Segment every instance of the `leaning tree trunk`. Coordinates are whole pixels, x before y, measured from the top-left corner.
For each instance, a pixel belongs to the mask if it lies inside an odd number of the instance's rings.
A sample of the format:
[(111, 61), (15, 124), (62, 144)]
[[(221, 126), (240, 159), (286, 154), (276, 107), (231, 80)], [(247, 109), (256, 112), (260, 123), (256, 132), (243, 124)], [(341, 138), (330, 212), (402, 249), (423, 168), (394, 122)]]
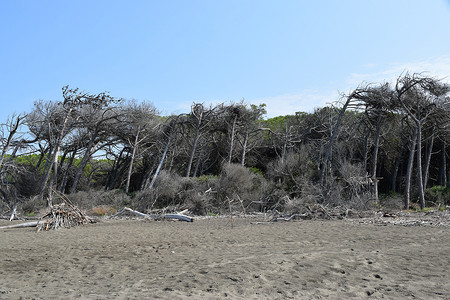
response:
[(111, 171), (110, 171), (108, 176), (107, 179), (104, 190), (106, 191), (114, 189), (117, 178), (117, 175), (119, 171), (119, 168), (121, 164), (123, 154), (125, 150), (125, 148), (124, 146), (119, 154), (119, 155), (115, 160)]
[(73, 150), (68, 163), (66, 167), (59, 191), (62, 193), (64, 193), (66, 188), (69, 176), (70, 170), (73, 164), (77, 150), (76, 148), (75, 150)]
[(366, 170), (367, 170), (368, 151), (368, 140), (369, 138), (367, 133), (364, 138), (363, 147), (363, 169)]
[(71, 187), (70, 192), (71, 193), (75, 193), (76, 190), (80, 179), (83, 172), (92, 154), (91, 151), (96, 148), (98, 144), (94, 146), (94, 143), (97, 133), (95, 132), (89, 141), (87, 148), (86, 147), (85, 153), (82, 159), (74, 177), (74, 180)]
[(164, 151), (160, 161), (153, 177), (151, 182), (149, 186), (149, 189), (152, 189), (158, 175), (162, 167), (166, 156), (168, 151), (172, 136), (172, 132), (169, 136), (167, 143), (166, 143)]
[[(46, 185), (51, 173), (52, 167), (52, 165), (55, 161), (57, 165), (58, 155), (58, 154), (60, 150), (60, 147), (69, 118), (73, 108), (70, 108), (66, 114), (63, 123), (60, 133), (56, 140), (56, 144), (54, 147), (54, 151), (52, 155), (52, 159), (50, 160), (50, 164), (44, 176), (43, 181), (39, 195), (39, 199), (43, 200), (43, 197)], [(52, 201), (51, 197), (49, 197), (47, 205), (52, 208)], [(50, 123), (49, 126), (50, 128)]]
[(325, 173), (332, 150), (332, 147), (337, 135), (341, 120), (346, 110), (352, 99), (352, 96), (348, 96), (347, 99), (338, 116), (338, 119), (333, 129), (333, 131), (329, 141), (325, 155), (322, 162), (321, 168), (320, 181), (321, 185), (323, 185), (325, 177)]
[(139, 141), (139, 138), (140, 126), (138, 126), (138, 130), (136, 135), (132, 151), (132, 154), (128, 170), (126, 185), (125, 192), (128, 193), (129, 191), (130, 184), (133, 166), (135, 158), (138, 145)]
[(193, 177), (197, 177), (198, 175), (198, 170), (200, 165), (202, 161), (204, 151), (202, 146), (202, 150), (201, 148), (200, 153), (198, 156), (195, 166), (193, 174)]
[(408, 161), (406, 176), (404, 202), (404, 208), (409, 210), (410, 200), (411, 182), (413, 165), (414, 159), (414, 155), (416, 146), (417, 136), (417, 128), (415, 128), (411, 139), (410, 150)]
[(192, 147), (191, 150), (187, 167), (186, 174), (185, 176), (188, 177), (190, 176), (191, 170), (192, 165), (195, 154), (196, 149), (200, 134), (200, 122), (196, 128), (195, 134)]

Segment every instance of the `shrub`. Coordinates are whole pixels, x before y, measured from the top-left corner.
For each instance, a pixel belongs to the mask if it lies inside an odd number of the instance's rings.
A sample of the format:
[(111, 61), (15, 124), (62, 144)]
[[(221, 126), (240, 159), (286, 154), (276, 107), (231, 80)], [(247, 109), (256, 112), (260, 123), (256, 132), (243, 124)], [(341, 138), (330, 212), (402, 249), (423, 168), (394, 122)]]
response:
[(380, 204), (383, 209), (390, 210), (401, 210), (404, 206), (403, 196), (402, 195), (398, 193), (391, 192), (387, 194), (380, 194), (379, 197)]
[(46, 207), (47, 203), (45, 200), (40, 200), (38, 196), (36, 196), (26, 200), (21, 203), (21, 208), (23, 212), (27, 215), (28, 214), (34, 214), (38, 212), (42, 209)]
[(94, 207), (88, 212), (91, 214), (97, 216), (101, 216), (110, 215), (116, 213), (117, 211), (116, 209), (111, 207), (105, 206), (97, 206), (99, 207)]
[(169, 206), (176, 206), (183, 202), (181, 195), (182, 189), (189, 185), (189, 178), (184, 178), (175, 173), (167, 172), (169, 171), (162, 170), (159, 174), (152, 189), (147, 189), (136, 193), (134, 199), (135, 208), (144, 211), (155, 208), (163, 208)]
[(254, 173), (249, 169), (237, 164), (224, 164), (218, 180), (217, 197), (222, 209), (228, 209), (228, 204), (232, 203), (234, 207), (239, 207), (244, 209), (251, 203), (255, 201), (259, 201), (264, 198), (264, 196), (267, 184), (266, 180), (260, 175)]
[(94, 207), (107, 206), (111, 207), (115, 209), (120, 209), (126, 206), (130, 206), (131, 202), (131, 198), (121, 190), (113, 190), (109, 191), (97, 190), (91, 190), (87, 191), (80, 191), (66, 196), (73, 202), (73, 204), (82, 209), (91, 209)]
[(434, 206), (441, 206), (450, 205), (450, 189), (449, 187), (441, 186), (433, 186), (433, 187), (426, 190), (425, 193), (425, 197), (427, 204), (427, 205)]

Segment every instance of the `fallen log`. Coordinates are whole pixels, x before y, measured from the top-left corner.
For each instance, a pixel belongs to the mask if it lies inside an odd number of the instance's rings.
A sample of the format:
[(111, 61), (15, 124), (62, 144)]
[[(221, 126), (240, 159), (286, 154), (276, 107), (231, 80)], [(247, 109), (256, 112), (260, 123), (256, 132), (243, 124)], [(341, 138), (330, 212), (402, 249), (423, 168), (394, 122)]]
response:
[(41, 223), (46, 222), (42, 220), (38, 221), (36, 221), (19, 224), (9, 225), (5, 226), (1, 226), (0, 229), (5, 229), (20, 228), (31, 227), (35, 227), (39, 225)]
[(180, 214), (167, 214), (163, 216), (165, 217), (163, 218), (170, 219), (176, 219), (188, 222), (193, 222), (195, 218), (187, 216)]
[(154, 218), (154, 217), (144, 213), (139, 212), (127, 207), (124, 207), (122, 210), (115, 214), (111, 216), (110, 217), (110, 218), (118, 216), (127, 211), (136, 215), (148, 218)]
[(149, 215), (132, 209), (125, 206), (122, 210), (115, 214), (111, 216), (110, 217), (110, 218), (118, 216), (124, 213), (125, 212), (129, 212), (136, 215), (147, 218), (158, 219), (176, 219), (188, 222), (193, 222), (194, 218), (192, 217), (187, 216), (181, 213), (187, 212), (187, 210), (185, 210), (178, 214), (166, 214), (161, 216), (155, 215)]

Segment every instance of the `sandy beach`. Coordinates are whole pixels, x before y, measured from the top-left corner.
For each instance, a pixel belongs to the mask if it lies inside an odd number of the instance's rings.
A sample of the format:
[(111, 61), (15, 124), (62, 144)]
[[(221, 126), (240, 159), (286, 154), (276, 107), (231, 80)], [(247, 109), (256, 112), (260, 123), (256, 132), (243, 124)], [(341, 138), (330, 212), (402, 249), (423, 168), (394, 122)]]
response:
[[(11, 229), (0, 230), (0, 299), (224, 299), (359, 299), (363, 298), (386, 299), (450, 299), (450, 236), (448, 227), (359, 224), (355, 222), (322, 220), (285, 222), (259, 222), (254, 218), (206, 218), (190, 223), (176, 221), (108, 220), (82, 226), (45, 232), (36, 232), (35, 228)], [(8, 221), (0, 220), (0, 225), (9, 225)]]

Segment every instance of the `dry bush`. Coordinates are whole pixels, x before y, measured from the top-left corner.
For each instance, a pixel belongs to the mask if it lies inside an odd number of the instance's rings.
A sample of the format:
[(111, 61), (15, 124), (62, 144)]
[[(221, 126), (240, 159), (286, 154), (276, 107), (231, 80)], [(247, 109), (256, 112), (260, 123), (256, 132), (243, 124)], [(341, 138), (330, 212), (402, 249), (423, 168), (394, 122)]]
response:
[(20, 209), (24, 214), (36, 214), (40, 211), (47, 206), (47, 204), (46, 200), (40, 200), (38, 196), (34, 196), (34, 197), (29, 198), (21, 202)]
[(385, 210), (394, 211), (396, 211), (401, 210), (404, 206), (404, 200), (402, 195), (397, 193), (390, 193), (388, 194), (380, 195), (379, 199), (381, 208)]
[(210, 193), (201, 192), (194, 190), (189, 190), (184, 193), (185, 199), (184, 208), (187, 208), (192, 214), (197, 215), (205, 215), (209, 213), (216, 213), (217, 211), (215, 206), (213, 205), (214, 199), (213, 193), (209, 192)]
[(221, 209), (229, 210), (229, 203), (236, 209), (245, 209), (250, 203), (264, 199), (267, 183), (263, 176), (254, 173), (249, 169), (240, 165), (234, 164), (224, 164), (221, 173), (218, 178), (217, 197), (221, 205)]
[(317, 203), (316, 202), (313, 198), (308, 197), (304, 198), (293, 198), (291, 199), (285, 196), (285, 200), (283, 214), (288, 215), (299, 214), (303, 214), (308, 212), (308, 207)]
[(139, 210), (146, 211), (150, 209), (157, 208), (161, 208), (178, 205), (182, 201), (181, 197), (181, 192), (185, 183), (186, 179), (176, 174), (163, 170), (159, 174), (156, 180), (152, 189), (148, 189), (141, 191), (137, 192), (134, 198), (134, 207)]
[(369, 179), (366, 171), (360, 163), (353, 164), (345, 160), (340, 163), (339, 171), (341, 179), (341, 183), (343, 187), (342, 193), (343, 203), (338, 204), (344, 204), (346, 207), (361, 210), (365, 210), (373, 208), (374, 203), (374, 199), (371, 191), (373, 186), (371, 180)]
[(99, 207), (94, 207), (87, 211), (89, 215), (100, 216), (111, 215), (116, 213), (117, 211), (118, 210), (114, 208), (109, 206), (97, 206)]
[(165, 171), (161, 171), (152, 189), (147, 189), (143, 191), (137, 192), (133, 200), (134, 207), (139, 210), (144, 211), (163, 208), (173, 210), (178, 210), (189, 209), (191, 213), (198, 215), (203, 215), (207, 213), (215, 211), (217, 183), (217, 177), (213, 176), (204, 176), (193, 178), (182, 177), (176, 174)]
[(278, 184), (280, 188), (284, 190), (290, 195), (297, 198), (302, 192), (305, 182), (314, 183), (318, 181), (319, 172), (311, 157), (313, 151), (311, 146), (307, 145), (302, 145), (298, 152), (291, 152), (287, 153), (283, 160), (280, 158), (270, 163), (268, 167), (267, 175), (269, 179)]
[(85, 209), (92, 209), (93, 207), (108, 206), (116, 209), (120, 209), (131, 204), (131, 198), (127, 194), (120, 190), (105, 191), (101, 190), (91, 190), (87, 191), (80, 191), (66, 196), (71, 200), (73, 204), (80, 208)]

